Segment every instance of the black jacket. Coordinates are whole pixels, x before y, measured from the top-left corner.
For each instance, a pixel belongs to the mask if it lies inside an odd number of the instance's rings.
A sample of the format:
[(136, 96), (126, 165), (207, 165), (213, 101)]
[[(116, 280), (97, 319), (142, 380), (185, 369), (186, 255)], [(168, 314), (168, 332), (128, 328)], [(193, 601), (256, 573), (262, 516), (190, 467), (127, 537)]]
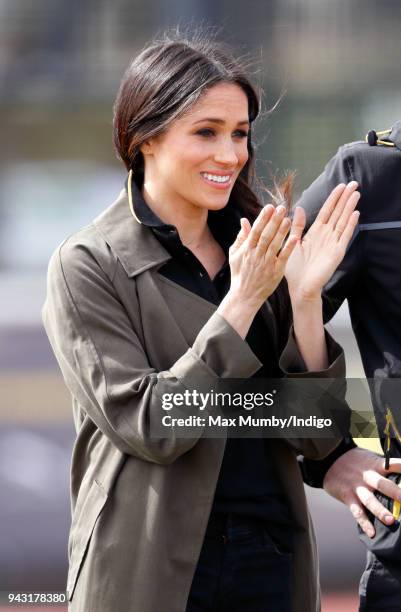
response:
[[(369, 133), (369, 142), (355, 142), (342, 146), (326, 166), (325, 170), (303, 194), (298, 204), (307, 211), (307, 225), (312, 223), (318, 211), (333, 188), (340, 182), (357, 181), (361, 192), (359, 224), (343, 261), (325, 288), (325, 317), (328, 321), (336, 312), (344, 300), (348, 300), (352, 326), (360, 351), (366, 376), (371, 382), (372, 400), (379, 432), (384, 443), (385, 415), (389, 406), (397, 423), (401, 424), (401, 382), (393, 379), (401, 378), (401, 120), (377, 142), (377, 135), (373, 131)], [(392, 456), (401, 456), (401, 446), (395, 437), (392, 441)]]

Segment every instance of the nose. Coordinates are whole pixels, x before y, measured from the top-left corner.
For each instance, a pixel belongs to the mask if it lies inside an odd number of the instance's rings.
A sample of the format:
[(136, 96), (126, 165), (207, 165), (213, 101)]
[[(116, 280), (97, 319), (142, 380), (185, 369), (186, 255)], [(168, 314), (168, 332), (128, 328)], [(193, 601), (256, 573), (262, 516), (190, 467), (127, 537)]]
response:
[(227, 141), (221, 142), (219, 146), (214, 155), (214, 159), (216, 163), (232, 166), (237, 165), (239, 160), (238, 155), (235, 149), (235, 144), (231, 140)]

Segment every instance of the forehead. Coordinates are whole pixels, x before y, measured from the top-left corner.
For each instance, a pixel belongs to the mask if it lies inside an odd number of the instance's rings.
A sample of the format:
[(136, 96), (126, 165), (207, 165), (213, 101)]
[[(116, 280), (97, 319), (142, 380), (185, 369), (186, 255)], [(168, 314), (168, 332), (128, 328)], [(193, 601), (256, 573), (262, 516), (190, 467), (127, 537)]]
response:
[(240, 121), (248, 120), (248, 99), (244, 91), (239, 85), (232, 83), (220, 83), (207, 90), (182, 118), (183, 121), (190, 122), (198, 121), (204, 117), (208, 117), (221, 118), (225, 120)]

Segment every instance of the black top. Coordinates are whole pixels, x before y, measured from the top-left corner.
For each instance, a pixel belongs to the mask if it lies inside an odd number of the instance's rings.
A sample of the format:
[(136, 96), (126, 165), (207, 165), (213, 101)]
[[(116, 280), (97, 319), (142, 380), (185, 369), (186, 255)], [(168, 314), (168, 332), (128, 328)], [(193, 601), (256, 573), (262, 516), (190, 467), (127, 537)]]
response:
[[(212, 510), (218, 512), (229, 512), (260, 519), (275, 525), (291, 525), (292, 521), (286, 498), (269, 453), (269, 439), (228, 438), (218, 481)], [(141, 223), (151, 228), (157, 238), (173, 257), (159, 269), (159, 273), (218, 306), (230, 287), (230, 268), (228, 263), (228, 249), (233, 242), (240, 228), (240, 214), (229, 206), (219, 211), (209, 211), (208, 222), (212, 234), (222, 247), (227, 257), (226, 261), (213, 280), (209, 276), (205, 268), (193, 253), (182, 244), (177, 229), (172, 225), (163, 223), (146, 203), (137, 185), (132, 182), (132, 198), (135, 214)], [(257, 313), (246, 337), (247, 343), (263, 365), (254, 377), (277, 377), (281, 376), (276, 359), (271, 359), (275, 352), (269, 332), (261, 315)]]
[[(366, 377), (369, 381), (378, 429), (383, 443), (387, 407), (391, 408), (399, 430), (401, 426), (399, 403), (401, 386), (398, 381), (398, 389), (395, 393), (390, 388), (394, 381), (401, 379), (401, 279), (400, 268), (401, 246), (401, 211), (400, 200), (401, 178), (401, 120), (393, 126), (390, 135), (383, 138), (396, 146), (377, 145), (373, 147), (364, 142), (356, 142), (343, 145), (328, 163), (324, 171), (303, 194), (298, 204), (305, 208), (309, 225), (313, 222), (323, 202), (334, 186), (341, 182), (357, 181), (362, 195), (357, 207), (360, 212), (359, 223), (343, 260), (325, 289), (325, 318), (330, 320), (346, 298), (349, 306), (352, 325), (361, 355)], [(401, 444), (395, 435), (392, 439), (392, 456), (401, 457)]]

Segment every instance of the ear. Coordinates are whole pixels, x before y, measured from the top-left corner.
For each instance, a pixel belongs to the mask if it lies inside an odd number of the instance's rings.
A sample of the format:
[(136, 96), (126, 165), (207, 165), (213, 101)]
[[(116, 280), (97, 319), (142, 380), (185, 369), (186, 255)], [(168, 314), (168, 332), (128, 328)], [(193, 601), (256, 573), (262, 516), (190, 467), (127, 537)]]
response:
[(145, 141), (139, 148), (139, 149), (144, 156), (147, 155), (151, 155), (153, 152), (153, 139), (152, 139)]

